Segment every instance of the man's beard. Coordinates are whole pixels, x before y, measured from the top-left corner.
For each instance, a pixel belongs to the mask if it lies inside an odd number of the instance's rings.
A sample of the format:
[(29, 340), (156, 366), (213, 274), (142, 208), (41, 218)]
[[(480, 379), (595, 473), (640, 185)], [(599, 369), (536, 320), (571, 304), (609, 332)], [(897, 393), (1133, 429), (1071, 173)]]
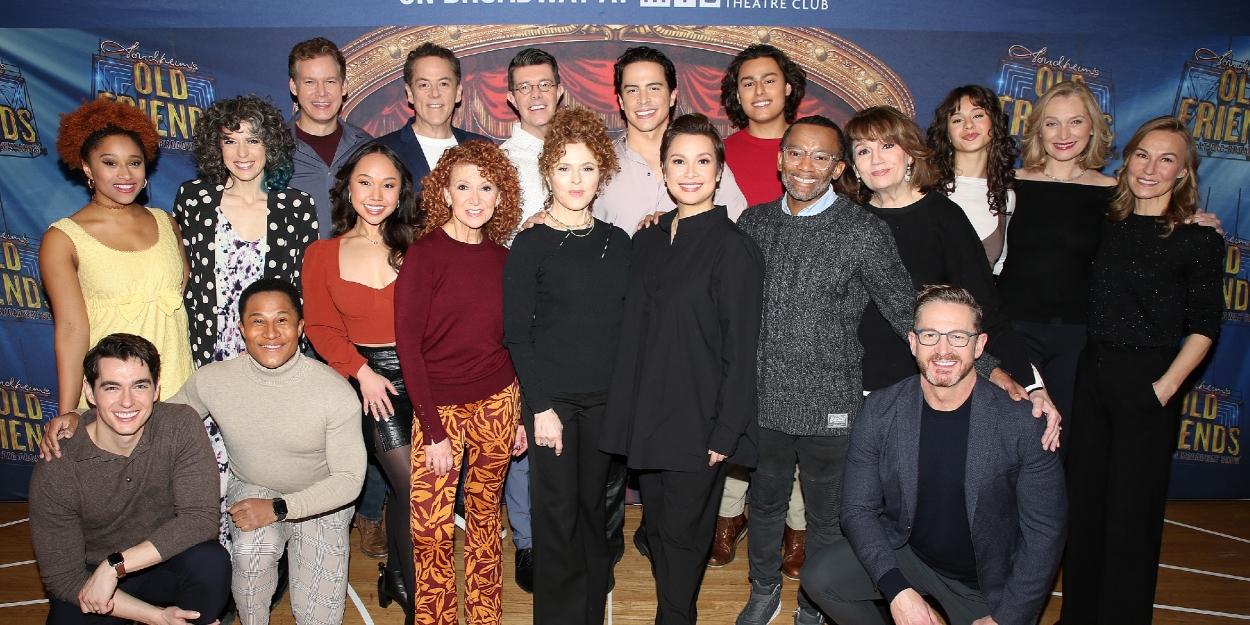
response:
[[(965, 362), (957, 353), (935, 353), (927, 360), (920, 363), (921, 373), (930, 384), (939, 387), (952, 387), (956, 385), (966, 377), (976, 364), (972, 361)], [(954, 361), (958, 363), (954, 371), (936, 371), (932, 361)]]
[(813, 190), (810, 196), (804, 196), (799, 194), (792, 188), (792, 184), (788, 176), (784, 175), (782, 177), (783, 186), (791, 197), (800, 202), (807, 202), (823, 196), (832, 184), (832, 178), (826, 181), (822, 184), (818, 184)]

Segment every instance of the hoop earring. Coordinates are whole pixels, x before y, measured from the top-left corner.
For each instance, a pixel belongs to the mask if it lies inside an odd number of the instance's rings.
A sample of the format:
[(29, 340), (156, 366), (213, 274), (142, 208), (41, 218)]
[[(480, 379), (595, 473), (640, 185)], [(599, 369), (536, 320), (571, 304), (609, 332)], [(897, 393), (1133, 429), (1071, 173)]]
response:
[(910, 182), (912, 177), (913, 167), (913, 163), (909, 163), (906, 170), (904, 178), (904, 182)]
[(89, 177), (87, 181), (87, 185), (89, 190), (94, 190), (95, 186), (95, 183), (94, 178)]
[(148, 182), (145, 178), (145, 180), (144, 184), (142, 188), (145, 189), (148, 187)]

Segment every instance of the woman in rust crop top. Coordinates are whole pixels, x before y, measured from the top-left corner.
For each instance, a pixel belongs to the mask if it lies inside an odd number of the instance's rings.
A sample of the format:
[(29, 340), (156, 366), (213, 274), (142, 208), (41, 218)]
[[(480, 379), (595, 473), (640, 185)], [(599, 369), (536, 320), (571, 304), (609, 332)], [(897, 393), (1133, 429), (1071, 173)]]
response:
[(416, 235), (418, 208), (411, 177), (400, 159), (390, 148), (378, 144), (367, 144), (356, 151), (339, 170), (331, 193), (333, 238), (312, 243), (305, 252), (302, 281), (306, 315), (305, 331), (320, 356), (355, 387), (362, 401), (364, 432), (396, 495), (386, 510), (388, 560), (379, 584), (379, 597), (397, 599), (411, 624), (412, 614), (410, 595), (414, 574), (408, 518), (412, 418), (413, 412), (395, 351), (394, 284), (405, 253)]

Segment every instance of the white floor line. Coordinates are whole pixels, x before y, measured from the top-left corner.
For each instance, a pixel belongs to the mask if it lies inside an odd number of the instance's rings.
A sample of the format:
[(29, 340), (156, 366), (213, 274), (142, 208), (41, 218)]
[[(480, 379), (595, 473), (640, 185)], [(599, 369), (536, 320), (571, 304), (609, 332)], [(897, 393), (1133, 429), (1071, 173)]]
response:
[[(1222, 617), (1241, 620), (1250, 620), (1250, 615), (1245, 615), (1183, 607), (1158, 604), (1153, 604), (1153, 608), (1180, 612)], [(1051, 595), (1063, 597), (1063, 593), (1059, 591), (1052, 591)]]
[(1226, 538), (1245, 543), (1250, 543), (1250, 539), (1243, 538), (1210, 530), (1203, 528), (1174, 521), (1165, 519), (1165, 522), (1171, 524), (1189, 529), (1214, 535)]
[(6, 603), (0, 603), (0, 608), (14, 607), (37, 604), (48, 603), (48, 599), (38, 599), (36, 600), (22, 601)]
[(1161, 568), (1181, 571), (1224, 578), (1232, 579), (1242, 581), (1250, 582), (1250, 577), (1245, 577), (1203, 570), (1170, 565), (1161, 563), (1159, 566)]
[(364, 604), (355, 590), (349, 583), (346, 591), (361, 615), (365, 625), (375, 625)]
[(30, 519), (27, 518), (17, 520), (8, 522), (0, 524), (0, 528), (6, 527), (19, 524), (25, 522), (26, 522)]
[(607, 596), (607, 621), (606, 625), (613, 625), (613, 612), (612, 605), (613, 593), (609, 592)]
[(23, 565), (35, 563), (37, 560), (27, 560), (25, 561), (21, 561), (9, 563), (0, 564), (0, 568), (6, 568)]

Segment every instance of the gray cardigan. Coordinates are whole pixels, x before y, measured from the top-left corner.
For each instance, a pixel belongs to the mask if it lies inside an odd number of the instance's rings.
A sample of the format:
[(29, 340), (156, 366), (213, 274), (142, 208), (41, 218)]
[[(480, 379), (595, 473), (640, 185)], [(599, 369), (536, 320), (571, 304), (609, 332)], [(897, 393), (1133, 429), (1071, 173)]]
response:
[(759, 426), (792, 435), (809, 436), (847, 435), (863, 400), (861, 366), (863, 349), (856, 334), (864, 309), (872, 298), (904, 342), (913, 322), (912, 311), (915, 292), (887, 224), (840, 194), (829, 208), (814, 216), (794, 217), (781, 205), (785, 197), (749, 208), (740, 217), (737, 225), (754, 239), (765, 256), (764, 313), (758, 351)]
[[(979, 377), (972, 392), (965, 477), (965, 503), (976, 561), (978, 583), (995, 621), (1001, 625), (1035, 625), (1062, 555), (1066, 534), (1067, 502), (1063, 470), (1056, 453), (1045, 451), (1040, 443), (1047, 421), (1032, 417), (1030, 402), (1018, 402), (983, 377)], [(869, 395), (851, 437), (844, 475), (841, 526), (857, 558), (876, 585), (891, 570), (899, 567), (895, 551), (908, 541), (917, 499), (920, 429), (923, 397), (918, 375)]]

